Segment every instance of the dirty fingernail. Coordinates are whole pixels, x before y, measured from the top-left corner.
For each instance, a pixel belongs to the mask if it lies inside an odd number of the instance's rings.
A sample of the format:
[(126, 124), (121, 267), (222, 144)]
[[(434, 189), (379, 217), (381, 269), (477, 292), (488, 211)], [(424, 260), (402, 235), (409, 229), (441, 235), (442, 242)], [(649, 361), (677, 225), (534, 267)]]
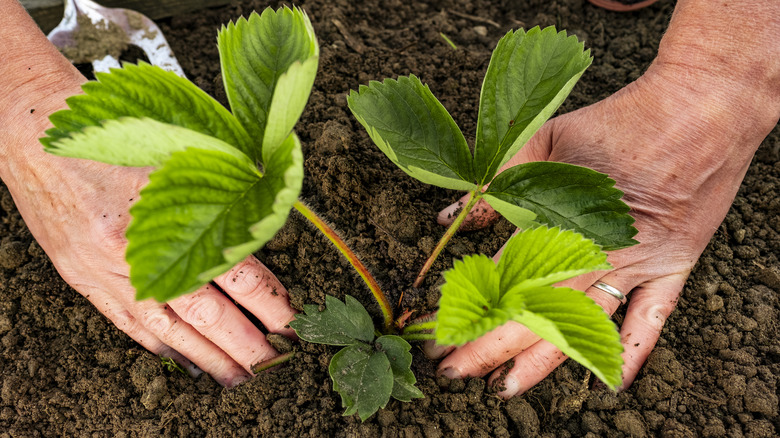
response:
[(454, 368), (452, 367), (446, 367), (439, 372), (439, 375), (446, 377), (449, 379), (460, 379), (461, 377), (460, 373)]
[(506, 398), (510, 398), (516, 395), (519, 390), (519, 383), (511, 374), (507, 374), (503, 381), (504, 390), (498, 393), (501, 397)]
[(249, 380), (250, 380), (251, 377), (247, 375), (239, 375), (232, 380), (229, 386), (229, 388), (233, 388)]
[(441, 225), (448, 225), (452, 223), (456, 215), (456, 211), (463, 206), (458, 202), (452, 204), (439, 212), (437, 218), (437, 222)]

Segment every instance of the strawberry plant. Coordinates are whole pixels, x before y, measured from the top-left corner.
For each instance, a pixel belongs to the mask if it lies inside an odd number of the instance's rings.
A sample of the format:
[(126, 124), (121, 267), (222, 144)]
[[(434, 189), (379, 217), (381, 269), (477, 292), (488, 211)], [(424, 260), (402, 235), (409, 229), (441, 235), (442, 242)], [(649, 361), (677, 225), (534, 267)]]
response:
[[(68, 98), (69, 109), (51, 115), (53, 126), (41, 140), (47, 152), (67, 157), (84, 158), (122, 166), (154, 167), (150, 180), (131, 210), (126, 257), (137, 299), (154, 298), (163, 302), (197, 289), (261, 247), (282, 227), (294, 207), (329, 239), (360, 274), (380, 306), (384, 323), (377, 327), (363, 305), (347, 294), (343, 302), (328, 295), (323, 309), (308, 304), (290, 325), (304, 341), (345, 347), (333, 356), (329, 368), (335, 390), (340, 392), (346, 415), (357, 413), (363, 421), (394, 398), (405, 402), (422, 396), (411, 368), (410, 341), (435, 339), (442, 344), (461, 345), (510, 320), (521, 322), (586, 366), (612, 388), (620, 381), (620, 346), (618, 334), (605, 312), (580, 292), (552, 286), (562, 280), (594, 270), (610, 269), (602, 249), (615, 249), (634, 244), (632, 221), (611, 179), (594, 171), (558, 163), (529, 163), (497, 173), (506, 162), (556, 110), (590, 62), (590, 56), (576, 40), (552, 29), (509, 32), (496, 47), (483, 86), (474, 154), (450, 116), (425, 85), (414, 76), (372, 83), (349, 95), (349, 107), (376, 143), (398, 167), (422, 182), (471, 192), (471, 199), (437, 246), (415, 284), (419, 285), (431, 264), (478, 199), (484, 199), (524, 231), (511, 238), (498, 266), (484, 255), (467, 256), (446, 272), (438, 318), (411, 323), (399, 331), (392, 308), (376, 280), (335, 231), (298, 199), (303, 177), (301, 145), (293, 129), (308, 99), (318, 64), (319, 48), (310, 22), (303, 10), (285, 7), (240, 19), (219, 30), (218, 45), (223, 79), (230, 111), (185, 79), (147, 64), (129, 65), (102, 74), (83, 86), (84, 94)], [(264, 369), (290, 357), (286, 355), (254, 369)]]

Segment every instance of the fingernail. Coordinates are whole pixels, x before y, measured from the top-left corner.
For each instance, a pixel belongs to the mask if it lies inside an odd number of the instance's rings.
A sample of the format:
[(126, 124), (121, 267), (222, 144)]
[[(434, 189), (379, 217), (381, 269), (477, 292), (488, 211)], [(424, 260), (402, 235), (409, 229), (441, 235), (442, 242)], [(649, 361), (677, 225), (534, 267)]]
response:
[(461, 377), (460, 373), (453, 367), (446, 367), (439, 372), (439, 375), (446, 377), (449, 379), (460, 379)]
[(251, 377), (246, 375), (239, 375), (232, 380), (229, 386), (229, 388), (233, 388), (249, 380), (250, 380)]
[(510, 398), (516, 395), (519, 390), (519, 382), (511, 375), (507, 374), (504, 378), (503, 385), (505, 389), (501, 391), (497, 394), (504, 398)]
[(437, 218), (437, 222), (441, 225), (448, 225), (452, 223), (456, 215), (456, 211), (461, 208), (462, 208), (462, 204), (459, 202), (452, 204), (439, 212)]

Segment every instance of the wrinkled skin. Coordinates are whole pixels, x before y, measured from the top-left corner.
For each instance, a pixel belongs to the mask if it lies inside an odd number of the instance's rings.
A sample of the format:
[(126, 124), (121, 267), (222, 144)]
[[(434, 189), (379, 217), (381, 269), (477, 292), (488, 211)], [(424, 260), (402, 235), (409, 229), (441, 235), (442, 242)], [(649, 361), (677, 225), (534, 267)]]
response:
[[(620, 331), (624, 349), (623, 388), (631, 384), (658, 339), (666, 319), (674, 309), (686, 278), (728, 211), (756, 149), (778, 121), (778, 74), (780, 68), (777, 56), (761, 59), (763, 53), (778, 54), (776, 45), (751, 36), (752, 42), (718, 41), (698, 41), (706, 46), (689, 45), (690, 33), (704, 25), (693, 19), (711, 15), (707, 26), (727, 26), (727, 18), (749, 13), (744, 4), (711, 8), (704, 1), (680, 1), (656, 61), (640, 79), (605, 100), (549, 121), (505, 167), (531, 161), (558, 161), (590, 167), (615, 179), (636, 221), (638, 245), (608, 254), (613, 271), (592, 273), (561, 283), (585, 292), (612, 315), (621, 301), (591, 285), (600, 280), (629, 295), (628, 309)], [(430, 357), (446, 356), (438, 366), (441, 373), (451, 378), (486, 375), (497, 368), (490, 381), (505, 373), (503, 397), (525, 393), (567, 358), (555, 347), (532, 334), (520, 324), (510, 322), (477, 340), (454, 350), (428, 344), (426, 348)], [(485, 203), (475, 206), (464, 227), (487, 224), (498, 215)], [(438, 221), (447, 226), (452, 220), (453, 212), (465, 202), (465, 198), (441, 212)], [(766, 26), (777, 29), (780, 22), (780, 8), (766, 4), (763, 11), (776, 19)], [(501, 365), (514, 358), (514, 366), (508, 371)], [(716, 60), (706, 57), (714, 49)]]

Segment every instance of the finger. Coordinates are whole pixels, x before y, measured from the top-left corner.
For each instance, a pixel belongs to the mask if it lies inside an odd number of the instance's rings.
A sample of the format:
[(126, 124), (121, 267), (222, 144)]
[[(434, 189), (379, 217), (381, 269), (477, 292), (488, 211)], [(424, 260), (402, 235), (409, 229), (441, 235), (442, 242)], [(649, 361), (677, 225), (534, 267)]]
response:
[(423, 343), (423, 352), (428, 358), (433, 360), (438, 359), (448, 354), (456, 348), (452, 346), (446, 346), (438, 345), (434, 340), (430, 340)]
[(510, 370), (500, 369), (493, 373), (490, 379), (490, 384), (497, 383), (504, 388), (497, 393), (506, 399), (524, 393), (544, 379), (567, 358), (558, 348), (546, 341), (540, 340), (515, 357), (513, 366)]
[(621, 330), (621, 334), (624, 350), (623, 383), (621, 389), (627, 388), (634, 380), (640, 369), (657, 342), (664, 325), (669, 316), (676, 306), (687, 275), (669, 276), (638, 287), (633, 291)]
[(105, 316), (118, 328), (143, 347), (154, 354), (171, 358), (187, 370), (194, 378), (203, 372), (178, 352), (162, 342), (161, 340), (148, 330), (139, 324), (138, 320), (116, 299), (110, 295), (95, 288), (90, 287), (88, 292), (81, 291), (84, 296)]
[(264, 334), (250, 321), (241, 312), (224, 294), (211, 285), (207, 285), (193, 293), (179, 297), (169, 302), (170, 307), (184, 321), (228, 355), (250, 373), (252, 365), (279, 355), (267, 341)]
[(439, 373), (451, 379), (473, 376), (483, 376), (539, 340), (539, 337), (520, 324), (510, 321), (481, 337), (455, 350), (444, 359), (439, 365)]
[(296, 312), (290, 307), (288, 293), (273, 273), (251, 254), (243, 261), (224, 274), (214, 279), (215, 283), (232, 298), (258, 318), (268, 331), (281, 334), (297, 340), (294, 330), (287, 325), (294, 317)]
[[(490, 225), (497, 220), (500, 216), (484, 199), (480, 199), (465, 218), (460, 228), (463, 231), (469, 231), (484, 228)], [(452, 224), (465, 205), (467, 204), (471, 195), (464, 196), (458, 201), (442, 210), (437, 217), (437, 222), (441, 225), (448, 226)]]
[(248, 379), (252, 376), (239, 364), (220, 348), (200, 334), (196, 329), (182, 319), (166, 304), (161, 304), (150, 300), (127, 303), (123, 303), (144, 328), (156, 336), (160, 341), (183, 354), (202, 370), (210, 375), (218, 382), (224, 386), (232, 387)]

